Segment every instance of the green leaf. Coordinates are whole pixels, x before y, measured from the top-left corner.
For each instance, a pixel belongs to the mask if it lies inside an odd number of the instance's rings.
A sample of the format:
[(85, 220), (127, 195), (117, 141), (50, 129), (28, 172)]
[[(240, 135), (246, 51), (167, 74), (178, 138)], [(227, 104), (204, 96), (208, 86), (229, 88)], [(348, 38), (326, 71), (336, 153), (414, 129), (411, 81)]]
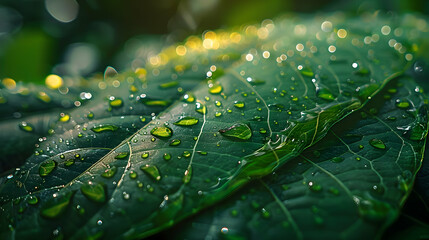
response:
[[(221, 43), (216, 37), (204, 39), (190, 38), (183, 44), (189, 48), (185, 56), (179, 56), (168, 47), (156, 57), (163, 60), (131, 73), (109, 76), (103, 81), (93, 83), (99, 90), (94, 91), (94, 98), (83, 107), (73, 111), (59, 123), (55, 134), (39, 144), (37, 151), (22, 167), (6, 178), (0, 188), (0, 233), (2, 238), (44, 238), (60, 226), (65, 238), (141, 238), (158, 232), (201, 210), (222, 200), (253, 179), (267, 175), (289, 162), (325, 136), (333, 125), (366, 104), (392, 79), (402, 74), (409, 64), (405, 52), (389, 46), (390, 36), (379, 35), (379, 31), (390, 19), (376, 18), (348, 20), (336, 15), (328, 17), (335, 27), (329, 30), (321, 28), (322, 18), (282, 19), (275, 22), (265, 21), (262, 26), (249, 26), (239, 33), (218, 31), (212, 36), (232, 36)], [(20, 198), (37, 197), (41, 203), (48, 202), (57, 194), (63, 194), (75, 191), (69, 208), (53, 221), (40, 216), (41, 204), (15, 204)], [(360, 195), (358, 200), (370, 207), (361, 209), (363, 214), (371, 215), (372, 205), (382, 210), (389, 209), (383, 202), (377, 202)], [(56, 161), (58, 166), (42, 178), (37, 171), (44, 161)], [(192, 126), (174, 125), (184, 116), (200, 120)], [(398, 41), (412, 45), (420, 30), (413, 35), (394, 38)], [(180, 88), (163, 88), (158, 85), (173, 81), (179, 81)], [(315, 192), (322, 192), (326, 187), (317, 182), (308, 187)], [(362, 42), (366, 34), (379, 36), (369, 44)], [(182, 102), (172, 102), (189, 90)], [(273, 214), (266, 209), (262, 213), (265, 218)], [(170, 145), (174, 139), (180, 140), (180, 145)], [(140, 116), (151, 121), (142, 123)], [(70, 159), (74, 159), (74, 164), (68, 164)], [(110, 174), (111, 169), (116, 169), (114, 174)]]
[[(345, 124), (339, 124), (334, 126), (324, 140), (304, 151), (301, 155), (280, 168), (273, 174), (250, 184), (229, 199), (169, 231), (175, 233), (175, 239), (197, 239), (203, 236), (214, 239), (226, 238), (239, 239), (271, 239), (280, 236), (293, 239), (338, 238), (351, 239), (357, 236), (372, 239), (380, 237), (384, 229), (398, 217), (406, 197), (410, 194), (416, 172), (420, 168), (425, 139), (412, 139), (412, 129), (421, 124), (425, 126), (425, 137), (427, 133), (427, 121), (428, 111), (422, 93), (415, 93), (415, 81), (405, 77), (390, 84), (398, 91), (387, 100), (383, 99), (389, 91), (383, 91), (369, 104), (359, 111), (349, 116), (343, 120)], [(414, 107), (409, 111), (398, 108), (395, 101), (402, 97), (407, 98)], [(168, 237), (171, 235), (167, 232), (157, 237)]]

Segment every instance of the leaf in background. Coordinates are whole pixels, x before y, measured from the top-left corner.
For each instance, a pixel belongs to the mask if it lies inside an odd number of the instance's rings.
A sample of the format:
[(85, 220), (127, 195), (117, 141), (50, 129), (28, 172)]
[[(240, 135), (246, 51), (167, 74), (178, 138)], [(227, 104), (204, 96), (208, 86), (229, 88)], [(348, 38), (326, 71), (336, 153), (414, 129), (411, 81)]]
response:
[[(411, 78), (403, 77), (398, 81), (394, 81), (369, 104), (359, 111), (343, 119), (343, 123), (334, 126), (324, 140), (304, 151), (301, 155), (280, 168), (270, 176), (257, 180), (235, 194), (231, 198), (172, 229), (174, 237), (166, 232), (153, 238), (200, 239), (202, 235), (210, 239), (274, 239), (280, 236), (293, 239), (332, 239), (339, 238), (346, 239), (363, 238), (372, 239), (380, 237), (386, 227), (396, 219), (406, 198), (410, 194), (417, 170), (420, 168), (427, 130), (427, 121), (428, 113), (423, 94), (415, 91), (416, 84)], [(397, 108), (397, 99), (408, 99), (410, 108)], [(370, 144), (376, 141), (378, 145)]]
[[(101, 106), (99, 101), (78, 110), (57, 134), (40, 145), (39, 155), (31, 158), (0, 187), (2, 237), (45, 237), (55, 232), (69, 238), (140, 238), (157, 232), (221, 200), (253, 178), (267, 175), (324, 137), (332, 125), (363, 105), (393, 78), (401, 74), (412, 56), (405, 48), (393, 48), (389, 45), (390, 37), (378, 33), (390, 19), (369, 18), (343, 21), (341, 15), (324, 18), (301, 20), (282, 19), (275, 23), (267, 20), (260, 26), (248, 26), (241, 32), (206, 32), (203, 40), (191, 36), (183, 45), (169, 47), (153, 58), (148, 68), (148, 78), (166, 74), (168, 81), (162, 83), (161, 89), (149, 98), (143, 87), (137, 98), (129, 101), (136, 107), (135, 99), (145, 106), (164, 105), (165, 96), (170, 96), (164, 89), (187, 81), (185, 77), (179, 78), (171, 76), (171, 69), (181, 72), (187, 68), (192, 75), (202, 70), (209, 78), (207, 82), (195, 84), (192, 92), (186, 95), (185, 101), (174, 103), (140, 130), (128, 120), (132, 115), (121, 117), (129, 106), (125, 100), (129, 93), (110, 89), (104, 94), (110, 96)], [(114, 114), (92, 121), (84, 117), (91, 111), (104, 111), (111, 109)], [(196, 124), (173, 124), (184, 118), (199, 119)], [(111, 81), (105, 84), (127, 85), (129, 77)], [(54, 213), (55, 220), (46, 219), (46, 209), (55, 209)], [(372, 36), (377, 33), (378, 37), (362, 42), (366, 35)], [(235, 133), (223, 137), (222, 132)], [(408, 41), (420, 36), (415, 34)], [(58, 196), (63, 201), (54, 201)], [(61, 206), (51, 206), (55, 202)]]

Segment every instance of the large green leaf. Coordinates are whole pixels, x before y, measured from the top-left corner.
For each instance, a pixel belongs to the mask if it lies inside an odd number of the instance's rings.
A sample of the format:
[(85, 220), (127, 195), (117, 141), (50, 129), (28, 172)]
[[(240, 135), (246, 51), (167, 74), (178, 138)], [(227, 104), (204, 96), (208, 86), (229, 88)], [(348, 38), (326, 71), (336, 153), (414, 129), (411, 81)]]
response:
[[(158, 92), (146, 92), (144, 81), (130, 101), (133, 107), (147, 105), (148, 93), (157, 99), (175, 99), (164, 89), (187, 83), (190, 78), (171, 75), (171, 70), (199, 75), (199, 80), (208, 77), (206, 82), (195, 84), (191, 95), (184, 102), (176, 102), (141, 129), (134, 122), (145, 110), (140, 109), (134, 117), (127, 109), (129, 105), (116, 100), (120, 98), (124, 101), (130, 95), (127, 91), (137, 77), (115, 79), (106, 84), (120, 84), (122, 88), (96, 94), (115, 97), (100, 104), (99, 100), (76, 111), (63, 128), (40, 145), (37, 154), (32, 157), (18, 170), (7, 178), (0, 188), (1, 213), (1, 237), (8, 238), (46, 237), (53, 233), (70, 238), (140, 238), (157, 232), (224, 198), (253, 178), (265, 176), (295, 157), (326, 135), (333, 124), (360, 108), (390, 81), (405, 70), (413, 55), (407, 47), (419, 34), (399, 36), (395, 40), (399, 47), (391, 47), (390, 32), (379, 33), (391, 19), (371, 17), (345, 21), (342, 15), (307, 20), (288, 18), (276, 22), (264, 21), (261, 26), (247, 26), (240, 32), (206, 32), (204, 42), (191, 36), (183, 46), (168, 48), (150, 61), (147, 78), (160, 79), (160, 75), (168, 76)], [(114, 113), (90, 122), (86, 117), (90, 110), (104, 112), (110, 109)]]
[[(411, 191), (416, 171), (420, 168), (427, 131), (428, 113), (423, 94), (415, 91), (417, 83), (407, 78), (402, 78), (397, 82), (393, 83), (364, 108), (344, 119), (344, 124), (334, 126), (324, 140), (305, 151), (298, 157), (283, 166), (270, 176), (252, 183), (221, 204), (209, 209), (193, 219), (177, 226), (173, 229), (178, 239), (200, 239), (202, 235), (210, 239), (219, 239), (223, 237), (237, 239), (274, 239), (279, 236), (295, 239), (360, 239), (364, 238), (371, 239), (381, 235), (386, 227), (395, 220), (406, 198)], [(398, 108), (397, 99), (407, 99), (410, 106), (403, 108)]]

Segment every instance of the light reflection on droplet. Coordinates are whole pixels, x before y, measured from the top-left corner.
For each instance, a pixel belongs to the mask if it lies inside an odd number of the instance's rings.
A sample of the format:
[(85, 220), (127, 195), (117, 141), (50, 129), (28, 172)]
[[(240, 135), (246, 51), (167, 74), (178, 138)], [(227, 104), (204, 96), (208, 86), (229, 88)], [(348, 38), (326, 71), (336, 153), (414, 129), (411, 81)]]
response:
[(334, 53), (336, 51), (336, 47), (332, 45), (328, 47), (328, 51), (331, 53)]
[(262, 57), (266, 59), (270, 57), (270, 52), (268, 51), (264, 51), (262, 55), (264, 56)]
[(332, 30), (332, 23), (329, 21), (324, 21), (321, 25), (321, 30), (325, 32), (328, 32)]
[(386, 25), (381, 28), (381, 33), (384, 35), (389, 35), (391, 31), (391, 30), (390, 26)]
[(296, 50), (299, 51), (303, 51), (304, 49), (304, 45), (300, 43), (296, 45)]
[(340, 38), (345, 38), (347, 35), (347, 31), (344, 29), (339, 29), (337, 33), (337, 36)]
[(249, 53), (250, 54), (247, 54), (245, 58), (246, 58), (246, 60), (250, 62), (251, 61), (253, 60), (253, 55)]

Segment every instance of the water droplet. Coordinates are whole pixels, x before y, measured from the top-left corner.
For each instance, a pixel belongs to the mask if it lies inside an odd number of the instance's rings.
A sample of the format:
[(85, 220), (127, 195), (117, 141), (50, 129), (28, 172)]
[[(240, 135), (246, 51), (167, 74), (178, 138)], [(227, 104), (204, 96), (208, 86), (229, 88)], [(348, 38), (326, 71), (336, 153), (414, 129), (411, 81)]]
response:
[(26, 122), (20, 122), (22, 123), (18, 123), (20, 124), (18, 125), (20, 129), (26, 132), (32, 132), (34, 131), (34, 127), (30, 124)]
[(183, 156), (187, 158), (191, 156), (191, 153), (188, 151), (184, 151), (183, 154)]
[(223, 115), (222, 114), (221, 112), (216, 112), (215, 115), (215, 117), (219, 117)]
[(170, 146), (176, 146), (180, 144), (182, 142), (178, 139), (174, 139), (170, 142)]
[(369, 141), (370, 145), (377, 149), (385, 149), (386, 147), (383, 141), (379, 139), (374, 139), (376, 138), (372, 139)]
[(67, 208), (73, 195), (73, 191), (72, 193), (71, 191), (64, 194), (61, 194), (48, 200), (42, 207), (40, 211), (40, 215), (47, 218), (55, 218), (61, 215)]
[(186, 102), (191, 103), (195, 101), (195, 98), (193, 94), (192, 93), (188, 93), (183, 96), (183, 100)]
[(262, 134), (266, 134), (267, 132), (267, 130), (263, 128), (260, 128), (259, 132)]
[(196, 124), (200, 121), (196, 118), (192, 117), (183, 117), (179, 119), (179, 120), (174, 123), (174, 125), (183, 126), (191, 126)]
[(318, 88), (316, 91), (316, 93), (317, 97), (318, 97), (325, 100), (329, 101), (333, 101), (335, 98), (334, 96), (328, 89), (324, 88)]
[(91, 129), (93, 132), (98, 133), (106, 131), (115, 131), (119, 128), (117, 126), (113, 125), (99, 125), (99, 126), (91, 128)]
[(36, 97), (43, 102), (47, 103), (51, 102), (51, 99), (49, 95), (48, 95), (44, 92), (39, 92)]
[(149, 153), (148, 152), (144, 152), (141, 156), (144, 160), (145, 159), (149, 157)]
[(69, 114), (61, 113), (60, 116), (59, 121), (62, 122), (68, 122), (70, 120), (70, 116)]
[(415, 73), (419, 74), (423, 72), (424, 68), (424, 65), (420, 62), (415, 62), (413, 68)]
[(245, 103), (241, 101), (235, 101), (234, 104), (235, 107), (240, 108), (244, 108), (245, 107)]
[(128, 157), (129, 153), (127, 152), (123, 152), (119, 153), (119, 154), (115, 156), (115, 159), (123, 159), (127, 157)]
[(314, 192), (320, 192), (322, 190), (322, 186), (321, 185), (314, 182), (309, 182), (308, 185), (310, 190)]
[(109, 103), (111, 107), (118, 108), (122, 106), (123, 104), (123, 100), (120, 98), (114, 98), (110, 100)]
[(101, 183), (97, 183), (89, 182), (85, 184), (83, 184), (80, 188), (82, 194), (90, 200), (97, 203), (102, 203), (106, 201), (106, 197), (105, 186)]
[(252, 136), (252, 132), (249, 126), (246, 124), (240, 123), (238, 123), (228, 128), (219, 130), (219, 131), (223, 136), (228, 137), (235, 139), (242, 140), (247, 140), (251, 138)]
[(202, 155), (206, 155), (209, 154), (205, 151), (198, 151), (196, 152)]
[(342, 157), (335, 157), (330, 160), (335, 163), (339, 163), (344, 161), (344, 158)]
[(149, 106), (156, 106), (165, 107), (171, 104), (171, 101), (167, 100), (152, 99), (148, 98), (141, 98), (140, 100), (144, 105)]
[(171, 128), (163, 126), (159, 127), (154, 127), (151, 131), (150, 133), (154, 136), (161, 138), (167, 138), (171, 137), (173, 133)]
[(223, 234), (227, 234), (229, 231), (230, 230), (226, 227), (222, 227), (221, 229), (221, 233)]
[(370, 74), (370, 73), (369, 69), (361, 67), (360, 69), (354, 72), (354, 74), (362, 76), (366, 76)]
[(309, 67), (308, 66), (304, 67), (303, 68), (300, 64), (300, 66), (298, 66), (299, 72), (300, 70), (301, 75), (308, 77), (313, 77), (314, 75), (314, 74), (313, 70)]
[(204, 114), (202, 115), (206, 114), (207, 110), (206, 111), (206, 106), (203, 104), (199, 102), (196, 103), (196, 108), (195, 110), (199, 113)]
[(171, 81), (169, 82), (160, 84), (159, 87), (163, 89), (175, 87), (175, 86), (179, 85), (179, 82), (177, 81)]
[(37, 204), (39, 200), (38, 199), (36, 196), (31, 195), (26, 198), (28, 199), (26, 199), (28, 204), (33, 205)]
[(130, 171), (129, 176), (131, 179), (136, 179), (138, 175), (137, 172), (133, 171)]
[(217, 84), (209, 84), (209, 93), (214, 94), (219, 94), (221, 93), (223, 89), (221, 85)]
[(256, 79), (249, 77), (246, 79), (247, 82), (253, 85), (260, 85), (265, 83), (265, 81), (260, 79)]
[(215, 102), (215, 106), (220, 107), (222, 106), (222, 103), (221, 102), (216, 100)]
[(42, 177), (48, 176), (52, 171), (56, 168), (57, 164), (54, 160), (47, 160), (40, 165), (39, 170), (39, 175)]
[(396, 102), (396, 106), (399, 108), (404, 109), (409, 107), (410, 105), (409, 101), (404, 99), (397, 99)]
[(110, 178), (114, 176), (115, 175), (117, 171), (117, 167), (115, 166), (108, 168), (100, 175), (105, 178)]
[(156, 166), (144, 165), (140, 167), (140, 169), (155, 180), (157, 181), (161, 180), (161, 177), (158, 168)]
[(395, 214), (393, 209), (391, 205), (390, 204), (386, 202), (373, 199), (367, 199), (357, 196), (353, 196), (355, 202), (358, 207), (359, 211), (359, 215), (365, 219), (366, 220), (372, 222), (383, 222), (384, 220), (390, 216), (394, 216)]
[(69, 167), (73, 165), (75, 163), (75, 159), (69, 159), (65, 161), (64, 164), (65, 167)]
[(167, 153), (164, 153), (163, 155), (163, 159), (168, 161), (169, 160), (171, 159), (171, 154)]
[(182, 179), (184, 184), (186, 184), (190, 182), (192, 175), (192, 168), (190, 165), (186, 171), (185, 171), (183, 179)]

